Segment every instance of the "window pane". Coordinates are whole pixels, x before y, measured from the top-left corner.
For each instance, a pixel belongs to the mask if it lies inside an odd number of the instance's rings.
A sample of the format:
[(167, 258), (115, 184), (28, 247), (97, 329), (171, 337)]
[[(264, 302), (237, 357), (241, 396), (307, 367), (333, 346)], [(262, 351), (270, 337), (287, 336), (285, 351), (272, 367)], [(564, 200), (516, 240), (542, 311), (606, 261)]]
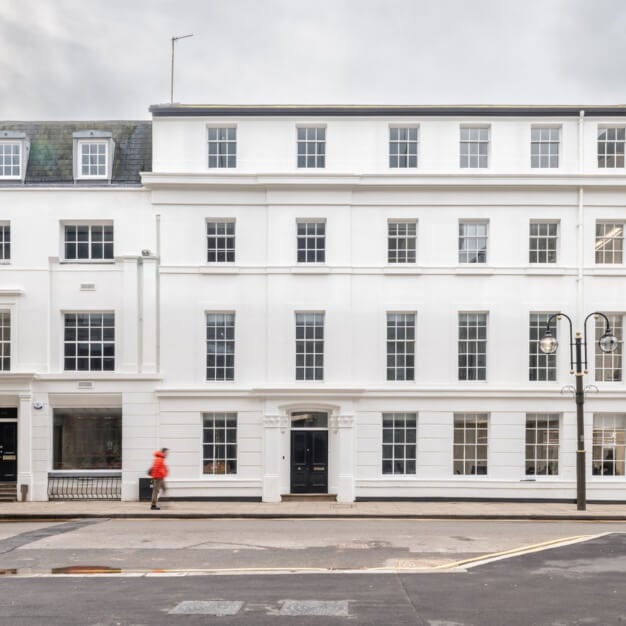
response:
[[(203, 414), (203, 474), (233, 474), (237, 472), (237, 413), (226, 413), (216, 412)], [(228, 441), (228, 445), (223, 444)]]
[(107, 409), (103, 408), (75, 409), (54, 409), (53, 418), (53, 468), (58, 470), (121, 469), (122, 465), (122, 414), (119, 408)]
[(417, 415), (413, 413), (384, 413), (382, 417), (382, 474), (416, 474), (416, 447), (414, 443), (416, 439), (416, 431)]

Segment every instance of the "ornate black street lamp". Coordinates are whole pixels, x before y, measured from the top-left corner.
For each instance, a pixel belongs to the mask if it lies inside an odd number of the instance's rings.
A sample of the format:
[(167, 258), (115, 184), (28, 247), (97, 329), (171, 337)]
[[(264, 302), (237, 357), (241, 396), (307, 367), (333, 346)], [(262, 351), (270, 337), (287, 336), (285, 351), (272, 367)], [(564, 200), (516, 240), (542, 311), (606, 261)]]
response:
[(551, 324), (553, 320), (563, 317), (569, 321), (570, 343), (570, 373), (575, 374), (576, 378), (575, 396), (577, 425), (577, 447), (576, 466), (577, 488), (577, 510), (586, 510), (585, 451), (584, 426), (584, 399), (583, 376), (588, 373), (587, 364), (587, 334), (586, 325), (589, 318), (593, 316), (601, 316), (606, 322), (605, 332), (597, 342), (601, 350), (608, 353), (615, 351), (618, 345), (618, 341), (611, 331), (609, 320), (605, 314), (598, 312), (590, 313), (585, 319), (583, 325), (583, 334), (577, 331), (573, 337), (573, 326), (571, 318), (562, 312), (551, 315), (548, 319), (546, 329), (542, 337), (539, 341), (539, 349), (546, 354), (552, 354), (556, 352), (558, 343), (551, 331)]

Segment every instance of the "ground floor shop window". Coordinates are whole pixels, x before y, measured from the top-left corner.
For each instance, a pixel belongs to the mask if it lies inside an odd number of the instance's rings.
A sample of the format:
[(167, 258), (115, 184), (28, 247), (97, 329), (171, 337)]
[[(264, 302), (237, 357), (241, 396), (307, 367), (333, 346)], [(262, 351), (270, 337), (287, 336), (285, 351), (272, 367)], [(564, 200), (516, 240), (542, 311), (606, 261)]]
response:
[(235, 474), (237, 470), (237, 415), (233, 412), (216, 412), (203, 414), (203, 474)]
[(453, 470), (455, 475), (487, 475), (488, 435), (488, 414), (476, 413), (467, 414), (455, 414), (454, 419)]
[(526, 415), (526, 475), (558, 475), (559, 442), (559, 414), (534, 413)]
[(122, 469), (122, 412), (120, 408), (91, 408), (87, 409), (69, 408), (54, 409), (53, 422), (53, 470), (95, 470)]
[(625, 476), (626, 440), (626, 414), (595, 414), (594, 419), (592, 459), (592, 475), (613, 476)]
[(413, 413), (383, 413), (382, 445), (382, 474), (416, 474), (416, 425), (417, 415)]

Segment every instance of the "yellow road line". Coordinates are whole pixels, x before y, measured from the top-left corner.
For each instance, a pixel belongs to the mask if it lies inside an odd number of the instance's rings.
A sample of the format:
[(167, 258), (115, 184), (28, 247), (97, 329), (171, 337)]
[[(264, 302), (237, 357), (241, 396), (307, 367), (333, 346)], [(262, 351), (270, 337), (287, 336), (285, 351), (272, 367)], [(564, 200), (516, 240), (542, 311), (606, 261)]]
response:
[(602, 535), (580, 535), (578, 536), (568, 537), (551, 540), (508, 550), (488, 554), (437, 566), (430, 568), (435, 570), (450, 569), (502, 558), (509, 556), (517, 556), (542, 550), (547, 548), (587, 541), (594, 538)]
[(272, 574), (285, 573), (361, 573), (426, 572), (453, 570), (459, 568), (470, 567), (492, 561), (536, 552), (554, 547), (575, 544), (603, 536), (610, 533), (601, 533), (592, 535), (581, 535), (550, 540), (538, 543), (443, 564), (419, 567), (406, 567), (388, 566), (361, 568), (335, 568), (288, 566), (278, 567), (217, 568), (151, 569), (127, 569), (121, 568), (119, 572), (99, 572), (96, 567), (90, 572), (62, 573), (54, 573), (50, 571), (38, 571), (25, 568), (21, 571), (17, 570), (4, 573), (21, 577), (55, 577), (100, 576), (104, 577), (125, 576), (167, 576), (205, 574), (227, 575), (251, 573), (268, 573)]

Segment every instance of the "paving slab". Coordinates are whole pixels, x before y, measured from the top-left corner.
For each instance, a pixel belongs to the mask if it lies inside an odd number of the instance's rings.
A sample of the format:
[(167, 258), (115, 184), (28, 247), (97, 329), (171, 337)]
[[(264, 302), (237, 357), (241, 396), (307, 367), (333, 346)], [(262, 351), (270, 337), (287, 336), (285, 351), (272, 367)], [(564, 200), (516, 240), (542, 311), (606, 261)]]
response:
[(589, 504), (585, 511), (578, 511), (575, 503), (533, 502), (427, 501), (381, 501), (345, 503), (312, 501), (293, 501), (276, 503), (215, 501), (171, 501), (162, 503), (160, 510), (151, 511), (149, 503), (133, 501), (54, 501), (50, 502), (28, 502), (0, 503), (0, 520), (44, 519), (48, 520), (97, 517), (110, 518), (262, 518), (268, 519), (283, 518), (405, 518), (428, 519), (505, 519), (626, 521), (626, 502), (618, 504)]

